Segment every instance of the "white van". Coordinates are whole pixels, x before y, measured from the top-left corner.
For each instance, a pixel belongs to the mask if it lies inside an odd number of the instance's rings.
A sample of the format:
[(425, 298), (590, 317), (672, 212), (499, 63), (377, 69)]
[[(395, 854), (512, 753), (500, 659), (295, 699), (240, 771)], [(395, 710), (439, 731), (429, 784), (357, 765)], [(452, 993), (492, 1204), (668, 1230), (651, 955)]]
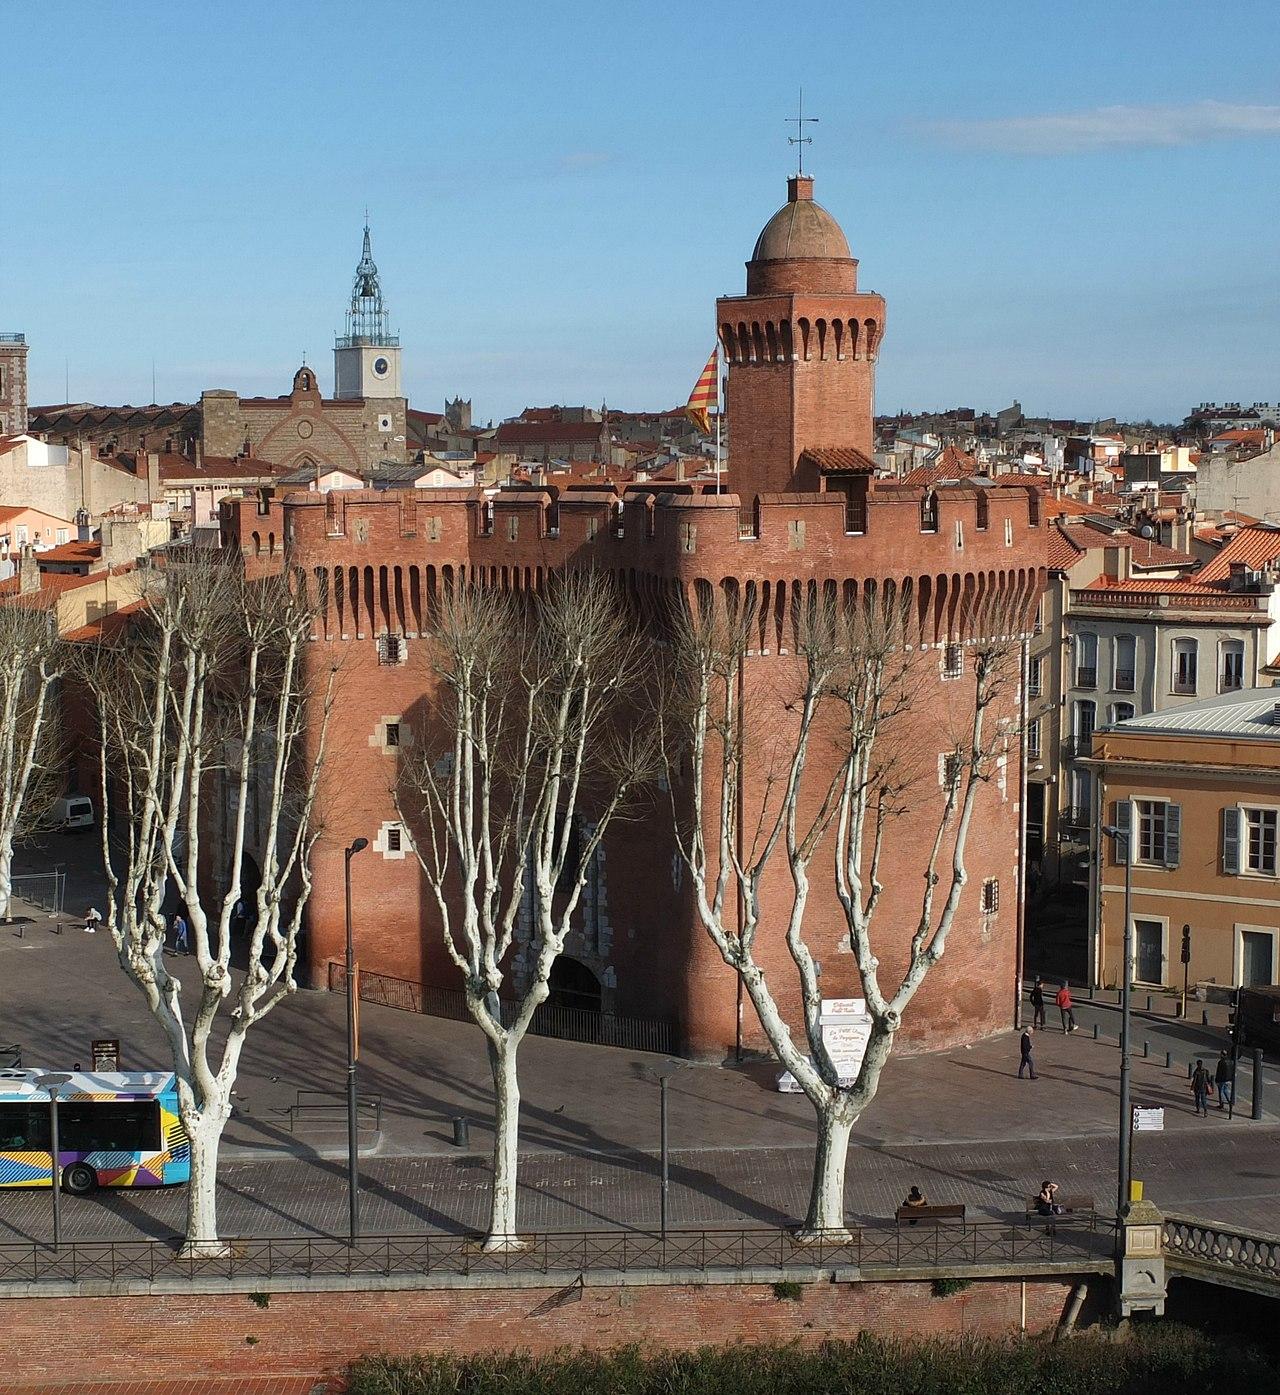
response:
[(92, 800), (85, 796), (69, 796), (55, 801), (50, 809), (49, 822), (54, 829), (64, 831), (87, 830), (94, 827), (94, 810)]

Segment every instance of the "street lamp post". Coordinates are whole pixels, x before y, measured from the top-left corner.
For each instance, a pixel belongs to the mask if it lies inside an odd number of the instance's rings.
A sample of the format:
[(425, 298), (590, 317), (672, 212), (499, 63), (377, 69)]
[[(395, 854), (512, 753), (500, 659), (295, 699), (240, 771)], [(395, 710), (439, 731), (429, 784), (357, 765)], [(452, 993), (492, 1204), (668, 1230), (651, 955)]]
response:
[(1106, 824), (1101, 831), (1116, 844), (1117, 856), (1123, 839), (1125, 876), (1124, 887), (1124, 923), (1122, 936), (1120, 1070), (1120, 1115), (1117, 1192), (1117, 1218), (1121, 1218), (1130, 1199), (1131, 1185), (1131, 1138), (1132, 1116), (1130, 1100), (1130, 1007), (1132, 940), (1132, 830)]
[(351, 858), (369, 846), (366, 838), (358, 837), (344, 851), (345, 908), (345, 963), (347, 1026), (347, 1082), (349, 1205), (349, 1238), (353, 1243), (359, 1233), (359, 1198), (357, 1058), (356, 1015), (351, 888)]
[(64, 1073), (43, 1073), (36, 1078), (36, 1084), (48, 1091), (50, 1104), (50, 1143), (53, 1244), (54, 1253), (59, 1251), (61, 1238), (59, 1145), (58, 1108), (58, 1092), (60, 1087), (71, 1080), (71, 1075)]
[(661, 1238), (665, 1241), (667, 1233), (668, 1218), (669, 1168), (668, 1133), (668, 1085), (669, 1077), (666, 1073), (659, 1075), (660, 1095), (660, 1144), (661, 1166), (660, 1217)]

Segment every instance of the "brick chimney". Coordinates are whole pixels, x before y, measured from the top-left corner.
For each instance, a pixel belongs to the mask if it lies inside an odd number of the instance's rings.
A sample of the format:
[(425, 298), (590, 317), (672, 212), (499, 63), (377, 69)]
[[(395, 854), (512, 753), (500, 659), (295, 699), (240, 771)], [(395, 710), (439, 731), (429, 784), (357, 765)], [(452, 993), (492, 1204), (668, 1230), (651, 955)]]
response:
[(21, 549), (19, 562), (20, 594), (25, 595), (37, 593), (41, 590), (42, 580), (35, 553), (30, 544), (24, 544)]

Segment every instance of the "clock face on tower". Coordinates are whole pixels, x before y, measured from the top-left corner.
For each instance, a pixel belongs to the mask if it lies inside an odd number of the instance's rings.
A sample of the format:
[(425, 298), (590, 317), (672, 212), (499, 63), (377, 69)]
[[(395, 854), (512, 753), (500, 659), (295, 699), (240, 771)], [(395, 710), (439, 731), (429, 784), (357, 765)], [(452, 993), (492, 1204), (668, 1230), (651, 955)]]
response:
[(373, 361), (372, 370), (375, 375), (381, 378), (386, 376), (389, 370), (389, 365), (388, 360), (384, 357), (380, 356)]

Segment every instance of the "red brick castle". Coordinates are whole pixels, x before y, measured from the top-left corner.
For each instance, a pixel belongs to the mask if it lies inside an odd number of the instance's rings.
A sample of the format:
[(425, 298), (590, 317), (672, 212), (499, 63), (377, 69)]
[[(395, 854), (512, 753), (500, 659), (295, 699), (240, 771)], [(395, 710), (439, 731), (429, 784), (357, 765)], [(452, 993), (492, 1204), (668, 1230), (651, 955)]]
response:
[[(921, 646), (944, 655), (974, 597), (1003, 598), (1025, 625), (1045, 576), (1045, 545), (1033, 490), (959, 485), (923, 490), (876, 484), (872, 457), (874, 370), (886, 318), (882, 297), (858, 289), (858, 265), (836, 220), (813, 200), (810, 177), (791, 178), (787, 202), (762, 230), (747, 267), (747, 293), (718, 301), (718, 334), (729, 369), (728, 411), (732, 432), (727, 494), (695, 492), (697, 485), (541, 489), (300, 493), (224, 507), (224, 533), (255, 571), (292, 566), (313, 586), (319, 603), (315, 655), (344, 663), (334, 762), (309, 909), (308, 972), (319, 987), (343, 953), (343, 847), (361, 835), (372, 849), (353, 862), (361, 970), (443, 990), (459, 986), (390, 792), (396, 764), (429, 697), (424, 635), (434, 595), (461, 578), (519, 591), (535, 588), (557, 568), (607, 568), (642, 601), (702, 588), (753, 596), (762, 617), (759, 646), (748, 659), (745, 691), (767, 701), (786, 666), (791, 607), (815, 584), (854, 594), (891, 584), (919, 617)], [(590, 872), (577, 924), (553, 978), (554, 995), (605, 1014), (676, 1023), (680, 1050), (709, 1056), (763, 1041), (750, 1010), (740, 1023), (736, 981), (697, 922), (661, 802), (649, 818), (617, 825)], [(912, 1006), (902, 1035), (908, 1042), (933, 1046), (979, 1038), (1012, 1022), (1020, 928), (1020, 744), (1013, 728), (1001, 774), (984, 789), (969, 849), (969, 886), (946, 952)], [(877, 924), (883, 963), (906, 943), (919, 908), (919, 832), (938, 816), (930, 807), (901, 822), (885, 860), (886, 893)], [(808, 934), (829, 996), (858, 995), (858, 978), (833, 893), (816, 882)], [(941, 658), (912, 715), (922, 747), (941, 746), (955, 694)], [(794, 982), (780, 928), (760, 957), (778, 985)], [(1004, 889), (985, 910), (979, 892), (985, 881)], [(781, 880), (765, 888), (765, 906), (786, 893)]]

